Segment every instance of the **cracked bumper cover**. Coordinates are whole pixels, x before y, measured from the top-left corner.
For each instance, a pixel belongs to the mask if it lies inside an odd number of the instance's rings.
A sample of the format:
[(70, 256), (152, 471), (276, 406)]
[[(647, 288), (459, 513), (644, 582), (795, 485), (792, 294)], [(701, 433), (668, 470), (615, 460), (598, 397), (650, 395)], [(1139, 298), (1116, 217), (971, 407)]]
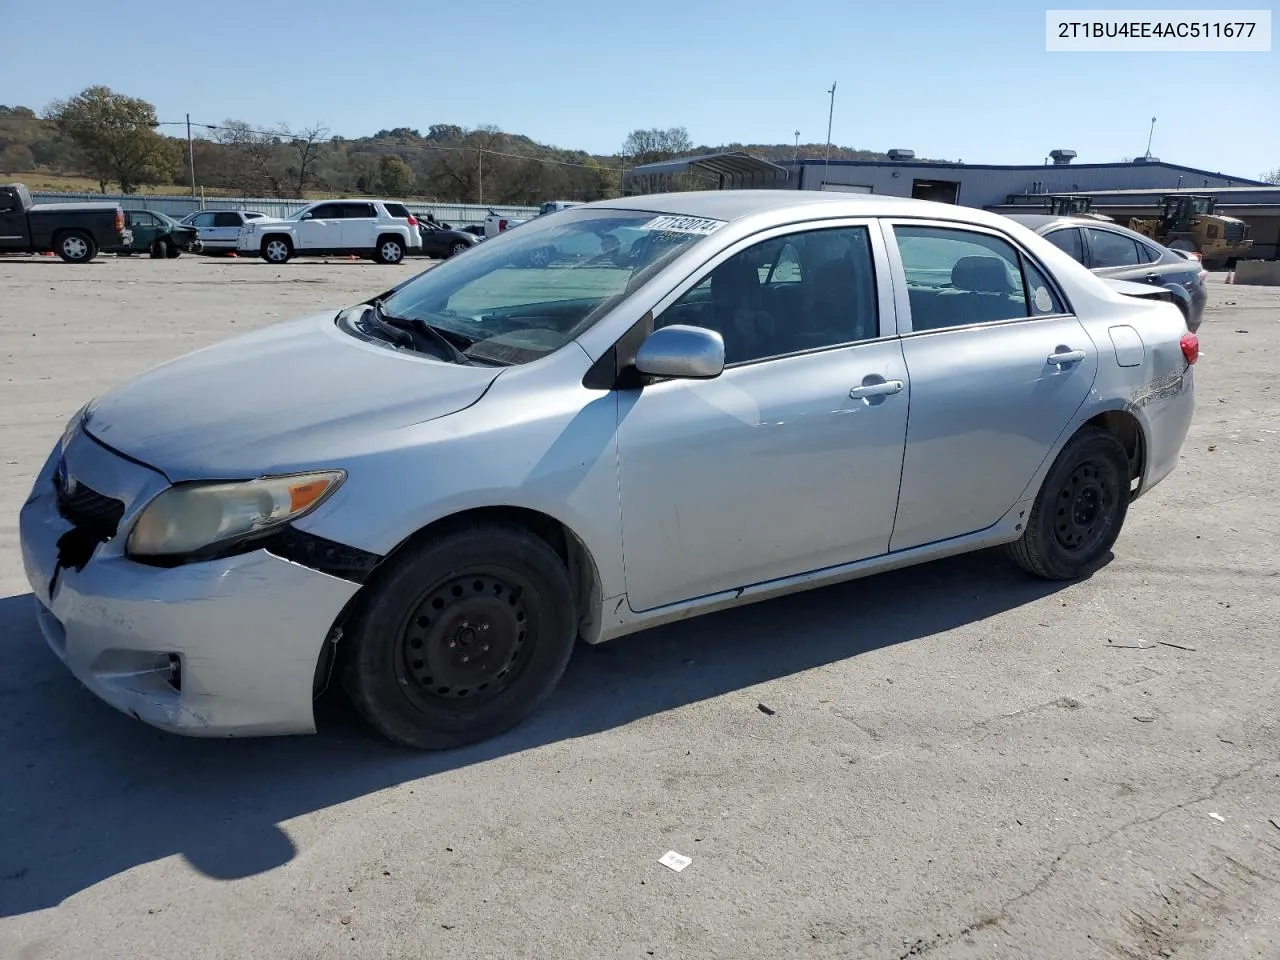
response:
[[(320, 653), (331, 626), (359, 585), (277, 557), (263, 550), (224, 559), (165, 569), (138, 564), (123, 556), (123, 535), (100, 545), (82, 569), (57, 568), (58, 540), (71, 526), (57, 510), (53, 481), (57, 451), (44, 466), (20, 515), (20, 540), (25, 571), (35, 596), (37, 621), (48, 645), (87, 688), (110, 705), (156, 727), (185, 735), (220, 736), (313, 733), (313, 682)], [(155, 484), (158, 474), (122, 461), (83, 437), (67, 447), (67, 460), (79, 478), (107, 494), (116, 494), (126, 473), (138, 494)], [(180, 689), (176, 689), (155, 666), (176, 655), (180, 668)], [(137, 496), (126, 512), (123, 531), (149, 496)]]

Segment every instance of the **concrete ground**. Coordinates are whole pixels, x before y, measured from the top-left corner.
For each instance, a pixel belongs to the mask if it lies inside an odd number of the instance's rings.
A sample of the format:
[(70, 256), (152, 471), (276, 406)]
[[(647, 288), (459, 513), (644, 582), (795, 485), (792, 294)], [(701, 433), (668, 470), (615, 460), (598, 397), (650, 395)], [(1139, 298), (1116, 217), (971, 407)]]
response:
[[(469, 750), (423, 757), (381, 743), (337, 700), (326, 704), (319, 737), (258, 741), (195, 741), (163, 735), (105, 707), (76, 684), (39, 639), (15, 541), (15, 518), (35, 472), (70, 414), (93, 394), (168, 357), (315, 307), (349, 304), (417, 270), (360, 263), (265, 263), (186, 258), (174, 261), (104, 259), (79, 269), (45, 257), (0, 262), (0, 959), (109, 960), (171, 955), (193, 958), (691, 957), (990, 958), (1272, 958), (1280, 956), (1280, 497), (1280, 289), (1214, 284), (1197, 373), (1199, 410), (1178, 471), (1134, 508), (1111, 563), (1089, 580), (1064, 586), (1030, 581), (994, 554), (960, 558), (731, 612), (578, 651), (551, 706), (511, 735)], [(669, 849), (693, 858), (680, 874), (657, 863)]]

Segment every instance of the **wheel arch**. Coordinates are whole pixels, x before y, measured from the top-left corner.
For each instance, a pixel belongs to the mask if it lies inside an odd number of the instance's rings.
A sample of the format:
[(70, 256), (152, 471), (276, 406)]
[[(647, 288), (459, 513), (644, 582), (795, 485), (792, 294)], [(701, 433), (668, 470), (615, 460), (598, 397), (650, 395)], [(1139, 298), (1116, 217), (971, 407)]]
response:
[(1096, 413), (1077, 427), (1072, 436), (1086, 427), (1096, 427), (1105, 430), (1117, 439), (1124, 448), (1129, 461), (1130, 485), (1130, 497), (1135, 500), (1143, 491), (1146, 476), (1148, 439), (1144, 425), (1130, 409), (1117, 406)]
[[(531, 508), (506, 505), (494, 505), (466, 509), (439, 518), (412, 532), (393, 547), (379, 562), (380, 567), (392, 558), (425, 542), (471, 526), (490, 524), (528, 531), (550, 546), (565, 563), (574, 586), (579, 638), (588, 643), (597, 642), (602, 630), (603, 581), (593, 555), (581, 537), (561, 520), (547, 513)], [(335, 620), (317, 663), (313, 688), (317, 697), (326, 688), (345, 647), (340, 641), (342, 629), (361, 603), (379, 583), (378, 571), (376, 567), (373, 572), (349, 600)]]

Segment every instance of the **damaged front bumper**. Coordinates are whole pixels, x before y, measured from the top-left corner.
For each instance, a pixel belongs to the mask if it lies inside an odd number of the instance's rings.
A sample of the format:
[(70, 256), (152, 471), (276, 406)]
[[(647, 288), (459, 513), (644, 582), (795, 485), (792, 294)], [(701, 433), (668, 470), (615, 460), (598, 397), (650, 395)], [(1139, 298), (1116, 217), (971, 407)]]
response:
[(60, 510), (55, 484), (59, 455), (57, 448), (44, 466), (20, 515), (20, 537), (24, 567), (35, 597), (37, 622), (49, 646), (88, 689), (112, 706), (158, 728), (187, 735), (212, 736), (270, 735), (314, 732), (313, 687), (318, 660), (332, 625), (359, 585), (259, 550), (233, 557), (170, 568), (149, 567), (128, 559), (122, 550), (128, 529), (142, 508), (169, 483), (162, 474), (119, 457), (79, 431), (70, 436), (63, 455), (67, 473), (83, 489), (124, 506), (114, 536), (75, 557), (69, 547), (79, 530)]

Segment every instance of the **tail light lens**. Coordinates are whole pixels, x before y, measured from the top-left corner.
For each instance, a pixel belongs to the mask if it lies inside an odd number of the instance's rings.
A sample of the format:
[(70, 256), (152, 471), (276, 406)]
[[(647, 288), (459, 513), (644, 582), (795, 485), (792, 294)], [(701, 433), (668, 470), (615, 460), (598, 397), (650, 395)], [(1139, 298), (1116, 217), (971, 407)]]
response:
[(505, 219), (500, 219), (499, 222), (499, 232), (502, 232), (506, 230), (508, 226), (508, 221)]
[(125, 228), (125, 218), (122, 210), (117, 209), (115, 215), (114, 225), (116, 232), (123, 232)]
[(1193, 333), (1188, 332), (1180, 338), (1180, 346), (1185, 359), (1188, 365), (1194, 365), (1198, 359), (1199, 353), (1199, 348), (1198, 337)]
[(417, 226), (418, 222), (417, 218), (413, 215), (409, 215), (407, 219), (409, 226)]

